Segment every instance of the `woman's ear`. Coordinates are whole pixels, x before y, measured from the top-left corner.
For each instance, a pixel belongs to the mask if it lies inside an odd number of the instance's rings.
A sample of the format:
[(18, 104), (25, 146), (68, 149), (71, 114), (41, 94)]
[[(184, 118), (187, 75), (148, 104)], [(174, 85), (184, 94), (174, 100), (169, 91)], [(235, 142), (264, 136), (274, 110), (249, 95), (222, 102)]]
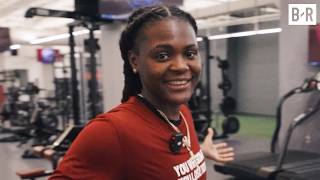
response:
[(134, 51), (130, 50), (129, 52), (128, 50), (128, 56), (129, 62), (131, 66), (134, 73), (136, 74), (138, 71), (138, 59), (137, 55)]

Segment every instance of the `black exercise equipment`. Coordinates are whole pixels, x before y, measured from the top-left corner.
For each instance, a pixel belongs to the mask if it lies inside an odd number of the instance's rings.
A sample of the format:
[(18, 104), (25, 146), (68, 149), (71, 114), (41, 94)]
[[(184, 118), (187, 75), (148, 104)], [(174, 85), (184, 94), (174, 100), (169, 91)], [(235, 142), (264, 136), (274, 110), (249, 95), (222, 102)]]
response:
[(222, 60), (218, 57), (212, 56), (210, 53), (210, 40), (206, 37), (202, 37), (201, 36), (202, 40), (199, 44), (200, 48), (205, 50), (205, 64), (204, 77), (201, 81), (196, 87), (192, 96), (189, 102), (189, 106), (192, 112), (193, 118), (195, 123), (195, 127), (198, 134), (199, 139), (203, 139), (207, 132), (207, 128), (210, 127), (212, 121), (211, 90), (211, 78), (210, 69), (211, 65), (210, 60), (218, 60), (218, 66), (221, 70), (222, 78), (222, 82), (218, 84), (218, 88), (222, 90), (223, 94), (223, 99), (220, 105), (220, 111), (224, 114), (225, 118), (222, 129), (223, 131), (221, 135), (215, 133), (215, 138), (222, 138), (227, 137), (227, 134), (235, 133), (239, 130), (240, 126), (238, 119), (234, 116), (229, 116), (235, 113), (236, 107), (236, 100), (232, 97), (228, 95), (228, 91), (230, 91), (232, 87), (232, 84), (227, 75), (226, 71), (229, 67), (229, 62), (225, 60)]
[(17, 102), (18, 102), (19, 94), (20, 94), (20, 90), (18, 87), (12, 86), (7, 88), (8, 90), (7, 94), (6, 92), (5, 95), (6, 97), (1, 109), (1, 111), (0, 113), (3, 119), (1, 120), (6, 121), (10, 121), (10, 119), (14, 119), (17, 117), (18, 111), (18, 106), (19, 106)]
[(223, 120), (222, 129), (222, 134), (217, 137), (222, 138), (229, 136), (227, 135), (229, 134), (233, 134), (237, 132), (240, 128), (240, 123), (238, 119), (238, 118), (233, 115), (235, 112), (237, 107), (237, 103), (235, 98), (231, 97), (228, 93), (232, 88), (232, 84), (227, 74), (227, 70), (228, 70), (230, 66), (228, 61), (220, 59), (218, 56), (214, 58), (218, 61), (218, 67), (220, 68), (221, 72), (222, 81), (218, 84), (218, 88), (222, 90), (223, 98), (220, 104), (219, 105), (220, 109), (223, 114), (225, 119)]
[(98, 26), (95, 24), (91, 24), (91, 26), (87, 27), (90, 31), (89, 35), (89, 39), (85, 40), (85, 48), (90, 54), (90, 58), (88, 64), (88, 71), (91, 75), (87, 82), (88, 86), (89, 86), (88, 90), (89, 90), (88, 94), (89, 106), (87, 109), (88, 119), (92, 119), (93, 118), (98, 114), (102, 113), (103, 112), (102, 101), (102, 94), (99, 90), (99, 83), (97, 77), (97, 65), (98, 65), (96, 57), (96, 51), (100, 49), (100, 48), (98, 44), (98, 40), (94, 38), (94, 30), (98, 29)]
[(52, 145), (47, 146), (50, 148), (59, 151), (66, 151), (77, 136), (81, 131), (83, 128), (83, 126), (73, 125), (69, 125), (56, 139), (52, 144)]
[[(216, 171), (225, 174), (231, 175), (244, 180), (279, 180), (275, 177), (274, 172), (275, 168), (278, 157), (278, 154), (272, 154), (268, 152), (258, 152), (254, 153), (251, 153), (238, 155), (236, 160), (234, 162), (223, 164), (215, 164), (214, 167)], [(311, 161), (316, 159), (319, 160), (319, 154), (291, 150), (287, 152), (287, 157), (284, 163), (283, 168), (284, 171), (277, 176), (281, 174), (284, 175), (288, 171), (290, 171), (290, 167), (292, 168), (299, 167), (300, 163), (302, 164), (305, 162)], [(293, 178), (291, 177), (285, 180), (293, 180)], [(302, 180), (307, 180), (305, 179), (299, 179)]]
[(71, 94), (72, 96), (71, 101), (72, 99), (73, 116), (74, 124), (78, 125), (79, 123), (80, 125), (80, 117), (79, 98), (79, 93), (78, 86), (77, 73), (75, 53), (75, 42), (73, 33), (74, 29), (74, 27), (75, 26), (72, 25), (68, 26), (69, 30), (69, 38), (70, 56), (71, 75)]
[(232, 134), (237, 133), (240, 127), (240, 124), (238, 118), (237, 118), (233, 116), (230, 116), (225, 119), (224, 120), (222, 126), (223, 132), (227, 133), (228, 134)]
[[(75, 41), (73, 32), (74, 32), (75, 27), (81, 26), (87, 28), (89, 31), (88, 49), (90, 54), (90, 72), (91, 74), (89, 100), (91, 101), (90, 108), (90, 119), (101, 112), (97, 106), (99, 100), (102, 100), (98, 95), (98, 85), (96, 77), (96, 59), (95, 54), (98, 47), (96, 43), (93, 32), (99, 28), (98, 23), (110, 23), (114, 21), (111, 19), (98, 17), (96, 14), (89, 13), (88, 9), (83, 12), (83, 8), (79, 7), (79, 3), (76, 3), (76, 11), (68, 11), (56, 10), (41, 8), (33, 7), (28, 9), (25, 14), (25, 17), (32, 18), (33, 16), (56, 17), (66, 18), (70, 18), (78, 20), (68, 25), (69, 31), (70, 62), (71, 74), (71, 96), (73, 115), (74, 124), (79, 125), (81, 124), (80, 117), (81, 112), (79, 99), (80, 99), (78, 86), (77, 73), (76, 61), (75, 54)], [(87, 3), (92, 3), (91, 1), (87, 1)]]
[[(71, 24), (68, 26), (69, 30), (69, 39), (70, 55), (71, 77), (71, 81), (72, 87), (71, 85), (72, 92), (71, 90), (72, 99), (73, 119), (75, 124), (80, 124), (80, 116), (79, 97), (78, 82), (77, 77), (77, 73), (75, 53), (75, 46), (74, 33), (73, 35), (75, 24)], [(25, 16), (27, 18), (31, 18), (35, 16), (54, 17), (70, 18), (79, 20), (88, 18), (91, 19), (90, 17), (84, 16), (78, 13), (69, 11), (53, 10), (49, 9), (34, 7), (27, 9)]]
[[(25, 87), (10, 87), (14, 91), (9, 91), (7, 101), (11, 101), (6, 104), (12, 104), (8, 111), (10, 115), (8, 120), (11, 126), (5, 126), (1, 127), (1, 131), (0, 142), (14, 142), (19, 141), (19, 147), (25, 144), (30, 141), (31, 146), (38, 145), (42, 145), (49, 144), (53, 137), (60, 132), (58, 129), (59, 120), (57, 116), (58, 116), (56, 109), (55, 103), (53, 102), (54, 98), (39, 98), (38, 95), (41, 89), (34, 84), (29, 82)], [(25, 150), (22, 156), (24, 158), (32, 158), (36, 157), (31, 153), (30, 148)]]
[(53, 172), (51, 171), (46, 171), (45, 169), (41, 168), (38, 168), (34, 169), (25, 171), (21, 170), (16, 172), (16, 173), (21, 179), (25, 179), (34, 180), (37, 178), (44, 177), (51, 175), (52, 175)]
[(220, 69), (224, 69), (225, 70), (229, 69), (229, 62), (225, 60), (223, 61), (219, 61), (218, 66)]
[(51, 17), (70, 18), (78, 20), (92, 21), (99, 22), (105, 22), (109, 23), (113, 21), (112, 19), (104, 18), (103, 19), (97, 16), (93, 16), (77, 11), (69, 11), (57, 10), (42, 8), (37, 7), (33, 7), (31, 8), (30, 8), (26, 11), (25, 16), (27, 18), (31, 18), (35, 16)]
[(226, 91), (227, 92), (231, 90), (232, 86), (231, 81), (225, 77), (223, 81), (220, 83), (219, 82), (218, 88), (222, 90), (222, 91)]
[[(72, 119), (72, 106), (71, 101), (72, 103), (71, 94), (71, 90), (70, 85), (71, 87), (71, 81), (70, 77), (64, 77), (54, 77), (55, 94), (54, 98), (56, 107), (55, 108), (55, 112), (56, 116), (60, 116), (62, 120), (62, 129), (66, 129), (65, 128), (69, 123), (70, 119)], [(65, 68), (66, 67), (60, 67), (62, 68), (64, 73), (66, 73)], [(56, 69), (59, 67), (53, 67)]]
[[(318, 100), (317, 104), (312, 108), (307, 109), (307, 111), (299, 115), (293, 120), (288, 129), (284, 142), (284, 144), (279, 153), (274, 152), (276, 148), (274, 144), (278, 138), (278, 133), (277, 129), (280, 129), (281, 125), (281, 111), (284, 100), (293, 95), (298, 93), (309, 92), (313, 90), (319, 90), (320, 80), (308, 79), (301, 87), (295, 88), (283, 96), (278, 103), (277, 116), (277, 127), (273, 136), (277, 139), (272, 139), (271, 152), (260, 152), (243, 154), (236, 156), (238, 157), (235, 161), (224, 164), (216, 164), (214, 167), (216, 171), (227, 174), (246, 179), (280, 180), (314, 180), (319, 179), (320, 165), (320, 154), (294, 150), (288, 150), (288, 146), (292, 132), (299, 125), (315, 114), (320, 108), (320, 100)], [(318, 83), (314, 83), (315, 80)]]
[(223, 60), (218, 56), (215, 57), (215, 58), (218, 62), (218, 67), (220, 68), (221, 72), (222, 81), (218, 84), (218, 88), (222, 90), (223, 96), (223, 100), (220, 105), (221, 110), (224, 114), (226, 116), (233, 114), (236, 108), (236, 100), (230, 96), (228, 94), (232, 87), (232, 85), (231, 81), (228, 76), (227, 71), (229, 67), (229, 64), (227, 60)]
[(210, 62), (212, 60), (212, 56), (210, 54), (210, 42), (208, 38), (206, 37), (202, 37), (203, 41), (202, 40), (203, 43), (201, 47), (205, 50), (205, 68), (204, 79), (197, 85), (191, 98), (189, 102), (189, 106), (191, 110), (195, 125), (196, 130), (198, 134), (199, 139), (203, 139), (205, 136), (207, 132), (207, 128), (211, 125), (212, 120), (212, 116), (211, 95), (211, 87)]
[[(273, 153), (261, 152), (244, 154), (238, 155), (238, 159), (233, 162), (227, 163), (223, 165), (215, 165), (216, 171), (226, 174), (230, 174), (237, 177), (248, 179), (261, 179), (269, 180), (279, 179), (276, 177), (283, 173), (281, 176), (285, 174), (288, 175), (288, 171), (292, 172), (289, 174), (294, 175), (295, 171), (304, 170), (303, 172), (308, 172), (316, 170), (320, 171), (320, 154), (294, 150), (288, 150), (288, 144), (290, 140), (290, 137), (295, 127), (296, 127), (311, 116), (315, 114), (319, 110), (320, 106), (320, 100), (315, 107), (310, 109), (306, 112), (297, 116), (291, 124), (287, 132), (283, 148), (282, 148), (280, 153)], [(307, 164), (311, 164), (312, 168), (308, 167)], [(291, 177), (287, 179), (293, 179), (293, 175)], [(308, 179), (301, 178), (305, 180), (310, 180)], [(312, 179), (318, 178), (317, 176)]]
[(283, 103), (290, 97), (298, 93), (305, 93), (310, 92), (314, 90), (320, 90), (319, 85), (320, 87), (320, 72), (318, 72), (315, 76), (311, 78), (307, 78), (301, 86), (293, 89), (291, 90), (281, 97), (277, 106), (276, 115), (276, 125), (275, 130), (272, 137), (271, 144), (271, 152), (273, 152), (274, 153), (276, 149), (276, 143), (278, 138), (281, 125), (282, 109)]
[(28, 170), (20, 170), (15, 173), (22, 179), (28, 179), (33, 180), (41, 177), (45, 177), (51, 175), (56, 168), (61, 158), (65, 153), (73, 141), (77, 136), (83, 128), (83, 126), (81, 126), (69, 125), (56, 139), (52, 144), (45, 146), (37, 146), (33, 148), (33, 153), (37, 156), (43, 157), (44, 158), (50, 161), (52, 165), (52, 170), (47, 170), (43, 168), (36, 168)]
[(89, 103), (90, 101), (89, 109), (82, 109), (89, 111), (89, 117), (85, 117), (86, 120), (92, 118), (101, 112), (101, 110), (98, 110), (97, 104), (103, 98), (99, 98), (98, 93), (99, 95), (98, 88), (98, 84), (96, 76), (97, 72), (96, 67), (96, 51), (98, 47), (96, 43), (96, 39), (94, 37), (94, 31), (99, 29), (99, 25), (93, 21), (81, 21), (69, 24), (69, 35), (70, 33), (69, 42), (70, 52), (71, 70), (72, 96), (72, 100), (73, 114), (74, 124), (79, 125), (81, 124), (80, 119), (80, 107), (79, 94), (77, 75), (77, 69), (75, 61), (76, 60), (75, 55), (75, 42), (73, 34), (74, 28), (78, 26), (83, 26), (89, 30), (88, 48), (90, 54), (90, 58), (89, 71), (91, 75), (89, 86)]
[(235, 113), (236, 107), (236, 101), (233, 97), (227, 96), (226, 97), (225, 96), (220, 104), (220, 108), (221, 112), (227, 116)]

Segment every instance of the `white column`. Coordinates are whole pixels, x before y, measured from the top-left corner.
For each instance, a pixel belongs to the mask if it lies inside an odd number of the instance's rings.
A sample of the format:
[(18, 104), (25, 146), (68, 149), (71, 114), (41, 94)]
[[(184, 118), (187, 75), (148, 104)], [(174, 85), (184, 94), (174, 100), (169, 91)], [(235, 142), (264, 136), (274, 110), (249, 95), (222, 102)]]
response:
[(123, 26), (117, 23), (112, 24), (101, 27), (101, 49), (102, 67), (102, 71), (103, 93), (104, 110), (107, 111), (119, 104), (121, 100), (122, 95), (122, 91), (124, 83), (123, 68), (123, 60), (122, 60), (119, 48), (119, 41), (121, 33)]
[(4, 57), (3, 53), (0, 53), (0, 71), (3, 71), (4, 67), (4, 61), (5, 57)]

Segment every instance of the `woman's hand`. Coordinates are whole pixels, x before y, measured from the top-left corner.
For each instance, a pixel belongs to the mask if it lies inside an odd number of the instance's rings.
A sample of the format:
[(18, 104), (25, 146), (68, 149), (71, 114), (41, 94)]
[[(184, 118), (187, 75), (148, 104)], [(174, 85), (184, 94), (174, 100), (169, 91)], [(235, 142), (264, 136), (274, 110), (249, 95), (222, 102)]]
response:
[(212, 140), (213, 136), (214, 136), (214, 132), (212, 128), (208, 128), (208, 133), (203, 142), (201, 145), (201, 148), (203, 153), (205, 157), (219, 163), (225, 163), (234, 160), (234, 150), (231, 146), (230, 148), (227, 143), (220, 143), (214, 144)]

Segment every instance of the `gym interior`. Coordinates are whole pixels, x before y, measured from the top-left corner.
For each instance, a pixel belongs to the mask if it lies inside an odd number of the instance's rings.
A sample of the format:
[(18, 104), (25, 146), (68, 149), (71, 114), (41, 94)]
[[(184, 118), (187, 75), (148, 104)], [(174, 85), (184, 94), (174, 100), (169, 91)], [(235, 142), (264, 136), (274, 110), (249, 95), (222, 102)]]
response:
[(320, 171), (320, 124), (319, 120), (320, 114), (320, 23), (320, 1), (316, 0), (136, 0), (95, 0), (91, 1), (81, 0), (12, 0), (8, 1), (0, 0), (0, 108), (1, 112), (0, 133), (0, 179), (8, 180), (29, 179), (47, 179), (57, 166), (61, 158), (84, 125), (97, 115), (107, 111), (120, 103), (123, 86), (123, 66), (118, 45), (120, 35), (129, 13), (135, 8), (156, 3), (174, 4), (189, 13), (196, 19), (199, 30), (197, 39), (200, 49), (203, 70), (200, 81), (189, 103), (199, 141), (203, 141), (209, 126), (215, 131), (214, 142), (226, 142), (235, 149), (235, 161), (222, 164), (206, 159), (207, 179), (213, 180), (240, 179), (312, 180), (319, 179)]

